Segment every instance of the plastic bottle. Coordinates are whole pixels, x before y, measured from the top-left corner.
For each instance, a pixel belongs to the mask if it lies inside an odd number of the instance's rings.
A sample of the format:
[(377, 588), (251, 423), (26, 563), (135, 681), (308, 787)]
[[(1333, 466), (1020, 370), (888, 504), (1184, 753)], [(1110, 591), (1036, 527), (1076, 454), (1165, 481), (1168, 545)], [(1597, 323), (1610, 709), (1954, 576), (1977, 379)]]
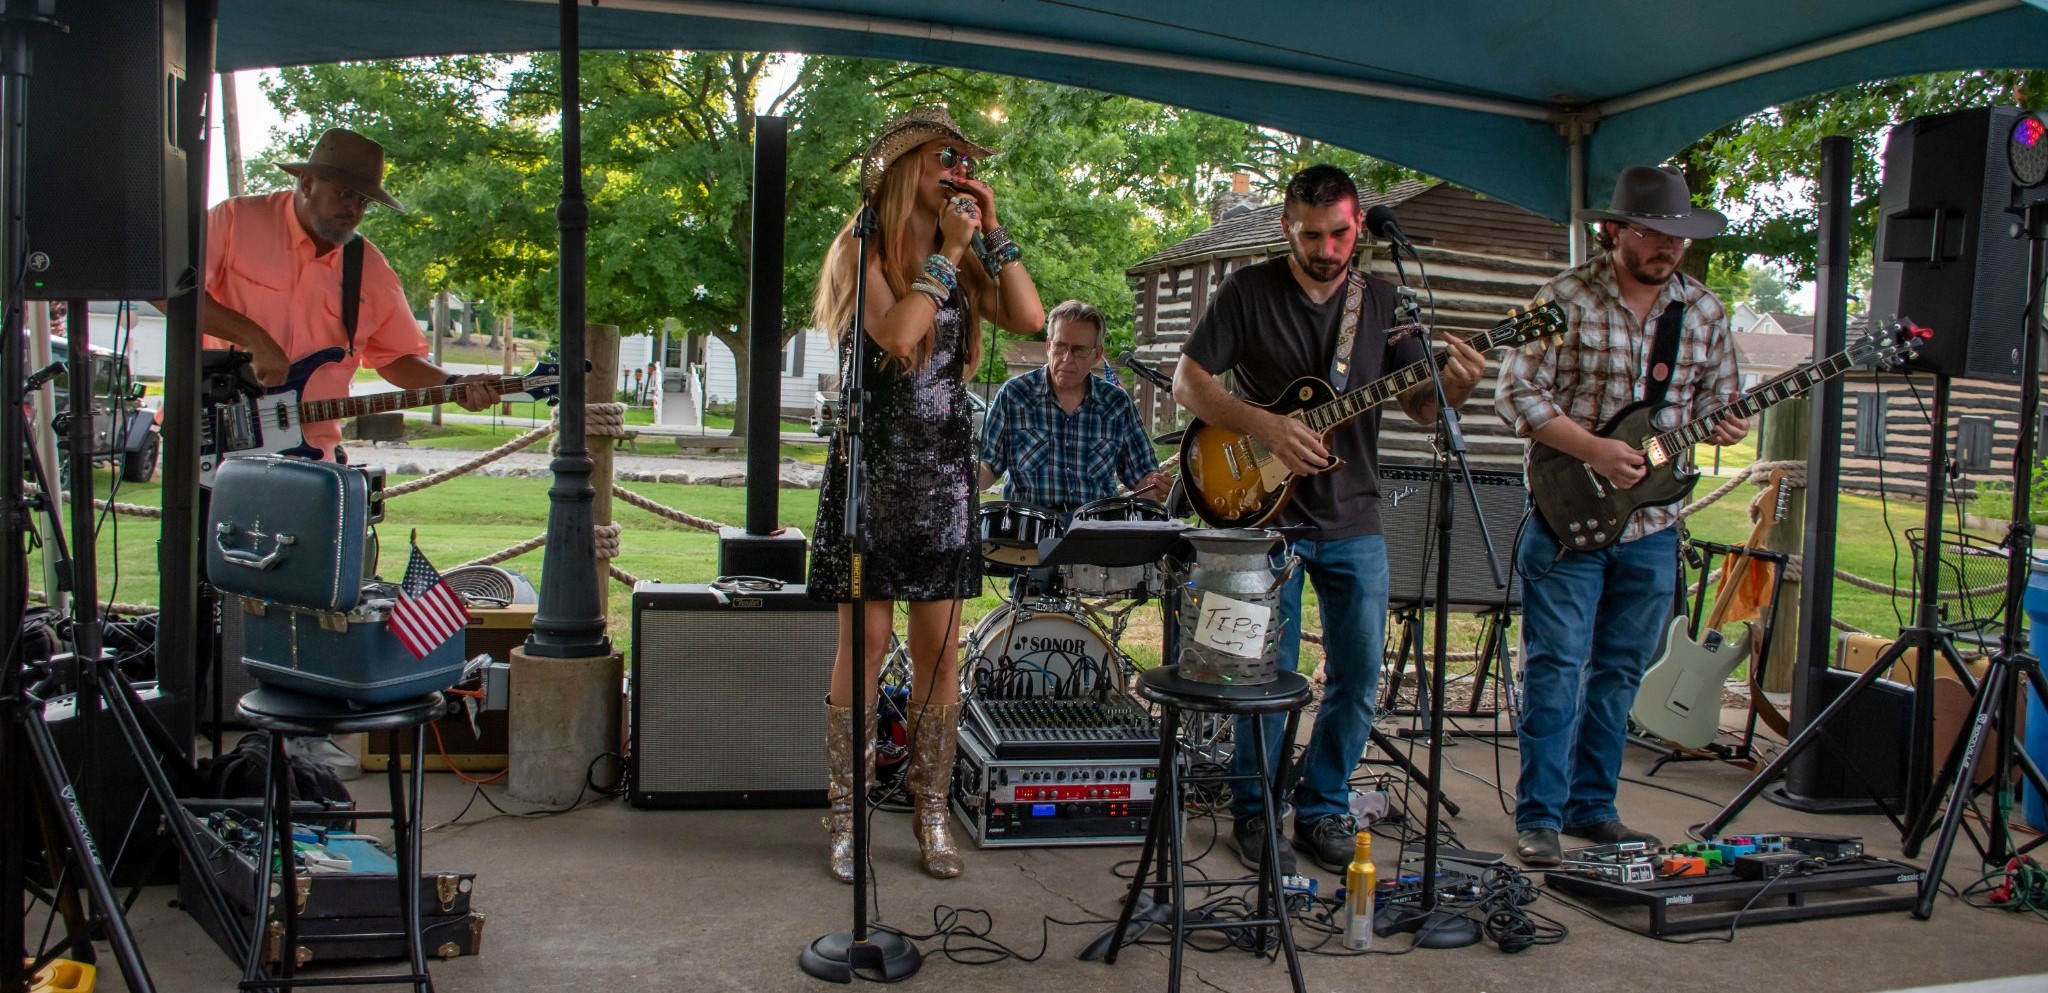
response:
[(1354, 858), (1346, 870), (1346, 918), (1343, 939), (1344, 947), (1355, 950), (1365, 950), (1371, 947), (1373, 936), (1374, 896), (1377, 889), (1377, 871), (1372, 856), (1370, 831), (1362, 830), (1356, 833)]

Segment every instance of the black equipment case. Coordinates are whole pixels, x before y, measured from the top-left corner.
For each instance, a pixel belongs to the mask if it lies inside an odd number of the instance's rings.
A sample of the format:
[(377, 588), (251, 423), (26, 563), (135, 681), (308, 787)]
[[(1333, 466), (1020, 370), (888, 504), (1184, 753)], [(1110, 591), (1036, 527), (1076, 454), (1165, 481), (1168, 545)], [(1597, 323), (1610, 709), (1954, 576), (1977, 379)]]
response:
[[(361, 960), (401, 960), (407, 955), (394, 872), (386, 866), (384, 870), (296, 875), (299, 891), (297, 964)], [(474, 873), (423, 872), (418, 883), (424, 946), (429, 955), (441, 958), (480, 954), (484, 916), (471, 906)], [(237, 919), (230, 926), (245, 935), (253, 922), (256, 869), (248, 855), (205, 827), (204, 815), (212, 811), (239, 812), (260, 831), (262, 800), (184, 800), (202, 851)], [(220, 922), (212, 918), (188, 867), (182, 867), (178, 900), (225, 952), (228, 948)], [(269, 930), (262, 951), (265, 962), (279, 962), (283, 931), (277, 897), (273, 891)], [(274, 892), (278, 880), (272, 875), (269, 885)]]
[(751, 578), (690, 585), (641, 582), (632, 596), (631, 753), (628, 800), (635, 807), (823, 807), (827, 782), (824, 709), (837, 640), (837, 606), (808, 597), (805, 586)]

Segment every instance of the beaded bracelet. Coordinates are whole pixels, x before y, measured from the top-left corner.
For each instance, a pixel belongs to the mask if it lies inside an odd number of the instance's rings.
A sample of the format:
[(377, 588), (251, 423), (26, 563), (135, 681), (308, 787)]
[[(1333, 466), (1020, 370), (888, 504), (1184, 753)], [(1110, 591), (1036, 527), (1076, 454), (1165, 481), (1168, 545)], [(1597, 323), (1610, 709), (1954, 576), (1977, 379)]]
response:
[(934, 284), (923, 279), (919, 279), (911, 285), (911, 289), (928, 295), (937, 306), (943, 307), (950, 294), (944, 287)]
[(929, 257), (924, 271), (933, 281), (947, 290), (949, 294), (958, 286), (957, 265), (943, 255), (934, 253)]
[(1021, 251), (1003, 227), (997, 227), (985, 235), (984, 242), (988, 250), (988, 255), (993, 258), (994, 264), (990, 271), (991, 277), (1003, 265), (1020, 260)]

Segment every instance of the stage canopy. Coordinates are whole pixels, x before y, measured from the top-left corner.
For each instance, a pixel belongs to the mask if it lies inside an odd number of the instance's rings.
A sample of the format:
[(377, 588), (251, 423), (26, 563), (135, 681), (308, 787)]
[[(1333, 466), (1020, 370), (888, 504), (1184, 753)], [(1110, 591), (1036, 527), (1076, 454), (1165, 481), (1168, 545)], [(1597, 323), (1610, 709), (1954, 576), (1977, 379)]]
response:
[[(1454, 0), (1409, 4), (1301, 0), (1271, 5), (1213, 0), (812, 0), (779, 4), (729, 0), (604, 0), (584, 10), (582, 38), (585, 49), (763, 50), (876, 58), (987, 70), (1123, 94), (1270, 126), (1371, 154), (1562, 220), (1587, 189), (1599, 203), (1624, 165), (1660, 161), (1709, 130), (1773, 104), (1854, 82), (1942, 70), (2048, 67), (2048, 0), (1876, 0), (1812, 3), (1754, 0), (1675, 5), (1628, 0)], [(220, 0), (217, 61), (221, 71), (389, 57), (548, 50), (557, 47), (559, 16), (556, 0)]]

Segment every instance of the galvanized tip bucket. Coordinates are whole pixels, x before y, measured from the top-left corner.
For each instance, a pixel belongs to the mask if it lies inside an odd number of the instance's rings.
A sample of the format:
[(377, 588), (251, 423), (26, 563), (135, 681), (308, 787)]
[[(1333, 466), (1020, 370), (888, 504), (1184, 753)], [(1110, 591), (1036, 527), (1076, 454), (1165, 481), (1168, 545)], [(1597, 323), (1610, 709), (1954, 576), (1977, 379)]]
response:
[(1214, 684), (1255, 685), (1273, 682), (1278, 678), (1279, 603), (1282, 590), (1299, 562), (1291, 553), (1274, 554), (1283, 541), (1279, 532), (1263, 529), (1191, 530), (1184, 535), (1195, 549), (1194, 561), (1169, 573), (1179, 593), (1176, 615), (1179, 632), (1176, 660), (1185, 679)]

